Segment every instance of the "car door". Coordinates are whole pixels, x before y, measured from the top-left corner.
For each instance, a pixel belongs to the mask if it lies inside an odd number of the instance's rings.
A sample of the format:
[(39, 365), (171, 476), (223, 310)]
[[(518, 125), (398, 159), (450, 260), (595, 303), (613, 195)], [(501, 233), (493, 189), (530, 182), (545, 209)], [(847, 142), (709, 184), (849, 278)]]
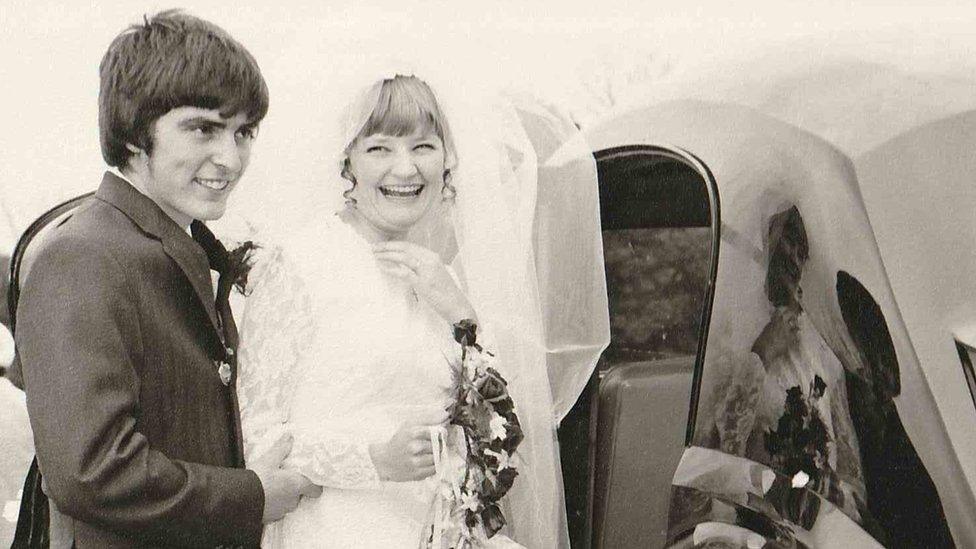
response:
[(611, 324), (611, 342), (601, 361), (592, 433), (594, 474), (592, 543), (594, 547), (651, 547), (664, 545), (666, 538), (671, 478), (684, 448), (695, 367), (710, 296), (710, 280), (715, 263), (717, 205), (709, 172), (694, 156), (676, 147), (656, 145), (629, 145), (596, 151), (600, 184), (601, 213)]

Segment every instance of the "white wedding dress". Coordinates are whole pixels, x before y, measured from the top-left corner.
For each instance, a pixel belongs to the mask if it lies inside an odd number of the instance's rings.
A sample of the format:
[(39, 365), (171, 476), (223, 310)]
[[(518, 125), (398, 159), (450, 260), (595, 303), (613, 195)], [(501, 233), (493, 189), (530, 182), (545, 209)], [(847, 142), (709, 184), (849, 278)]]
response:
[[(280, 211), (287, 209), (290, 220), (318, 217), (310, 228), (259, 250), (242, 313), (239, 386), (246, 459), (252, 462), (288, 431), (294, 435), (295, 446), (285, 465), (295, 467), (326, 488), (321, 498), (302, 502), (297, 511), (265, 529), (264, 547), (418, 547), (436, 482), (402, 483), (379, 482), (366, 447), (389, 437), (404, 416), (446, 404), (450, 373), (447, 358), (461, 354), (448, 326), (400, 282), (381, 274), (364, 239), (330, 213), (342, 206), (341, 192), (349, 186), (339, 175), (346, 148), (371, 114), (374, 99), (367, 92), (377, 79), (416, 73), (432, 86), (453, 133), (457, 163), (450, 172), (457, 194), (441, 226), (417, 227), (416, 236), (447, 258), (490, 338), (478, 338), (496, 353), (496, 367), (507, 381), (525, 437), (516, 452), (517, 480), (501, 503), (507, 525), (489, 541), (492, 548), (511, 544), (502, 534), (531, 549), (568, 549), (569, 541), (556, 429), (590, 378), (598, 357), (610, 339), (595, 160), (574, 122), (559, 109), (524, 96), (504, 94), (488, 70), (465, 63), (436, 65), (420, 72), (358, 54), (344, 61), (330, 56), (329, 78), (310, 82), (308, 101), (317, 105), (316, 115), (294, 122), (315, 137), (315, 154), (330, 150), (334, 156), (317, 164), (323, 171), (291, 186), (292, 201), (278, 202), (287, 185), (264, 188), (264, 195), (241, 213), (249, 229), (238, 234), (253, 239), (252, 227), (281, 227)], [(352, 106), (320, 98), (355, 98)], [(248, 220), (259, 212), (275, 212), (271, 218)]]
[(326, 489), (318, 499), (303, 499), (296, 510), (282, 520), (266, 526), (262, 547), (417, 548), (436, 484), (433, 478), (416, 482), (380, 482), (367, 450), (370, 443), (387, 441), (403, 419), (427, 410), (446, 407), (451, 376), (448, 361), (459, 359), (459, 346), (453, 341), (451, 327), (398, 280), (380, 271), (367, 242), (335, 216), (326, 216), (278, 245), (266, 244), (255, 254), (242, 318), (238, 385), (246, 460), (251, 461), (263, 454), (286, 432), (294, 436), (294, 446), (283, 466), (296, 469)]

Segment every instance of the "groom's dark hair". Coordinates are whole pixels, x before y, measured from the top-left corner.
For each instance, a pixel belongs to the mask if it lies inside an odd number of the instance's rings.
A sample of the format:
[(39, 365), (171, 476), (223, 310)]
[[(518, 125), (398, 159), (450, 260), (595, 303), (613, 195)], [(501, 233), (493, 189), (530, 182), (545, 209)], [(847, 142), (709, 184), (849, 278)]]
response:
[(254, 58), (245, 48), (222, 29), (212, 23), (176, 10), (168, 10), (151, 17), (144, 17), (143, 23), (131, 26), (113, 40), (100, 64), (99, 123), (102, 154), (108, 165), (124, 168), (133, 153), (125, 146), (130, 143), (149, 154), (152, 149), (152, 127), (158, 118), (176, 107), (187, 106), (221, 110), (221, 116), (229, 117), (244, 111), (249, 123), (257, 123), (265, 116), (269, 103), (267, 86)]

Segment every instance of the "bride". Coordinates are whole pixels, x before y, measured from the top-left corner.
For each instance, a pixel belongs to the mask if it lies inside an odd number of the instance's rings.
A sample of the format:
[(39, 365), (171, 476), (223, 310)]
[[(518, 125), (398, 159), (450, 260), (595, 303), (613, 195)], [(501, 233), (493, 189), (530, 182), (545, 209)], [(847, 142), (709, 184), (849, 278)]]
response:
[(532, 255), (533, 225), (518, 221), (535, 206), (533, 149), (513, 108), (457, 108), (464, 115), (452, 126), (429, 84), (411, 75), (379, 79), (357, 95), (341, 117), (341, 153), (336, 171), (345, 184), (346, 206), (335, 214), (323, 211), (279, 243), (264, 241), (253, 257), (241, 327), (238, 385), (246, 460), (291, 449), (283, 465), (297, 470), (326, 489), (320, 498), (303, 500), (294, 513), (265, 528), (263, 547), (418, 547), (437, 488), (431, 430), (447, 421), (451, 367), (461, 356), (451, 328), (464, 319), (478, 324), (478, 340), (494, 352), (498, 369), (507, 380), (526, 437), (515, 456), (519, 475), (502, 506), (509, 525), (491, 540), (491, 546), (559, 547), (568, 547), (555, 428), (558, 417), (553, 400), (567, 398), (551, 385), (571, 386), (589, 375), (594, 357), (561, 361), (558, 375), (547, 371), (546, 305), (539, 299), (547, 284), (537, 276)]

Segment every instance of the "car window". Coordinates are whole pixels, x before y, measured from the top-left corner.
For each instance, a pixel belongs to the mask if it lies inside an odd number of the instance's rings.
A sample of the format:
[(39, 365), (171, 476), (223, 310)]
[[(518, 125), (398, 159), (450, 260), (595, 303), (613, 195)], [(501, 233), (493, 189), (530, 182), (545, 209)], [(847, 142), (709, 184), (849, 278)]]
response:
[(599, 175), (605, 264), (610, 308), (611, 342), (604, 356), (603, 367), (630, 361), (642, 361), (697, 354), (701, 332), (701, 314), (709, 284), (712, 256), (712, 237), (708, 192), (703, 177), (695, 168), (673, 152), (655, 147), (631, 146), (597, 153)]
[(695, 354), (698, 346), (701, 312), (708, 283), (711, 236), (710, 228), (654, 228), (605, 230), (603, 236), (611, 325), (611, 342), (605, 354), (606, 364), (628, 361), (649, 360)]

